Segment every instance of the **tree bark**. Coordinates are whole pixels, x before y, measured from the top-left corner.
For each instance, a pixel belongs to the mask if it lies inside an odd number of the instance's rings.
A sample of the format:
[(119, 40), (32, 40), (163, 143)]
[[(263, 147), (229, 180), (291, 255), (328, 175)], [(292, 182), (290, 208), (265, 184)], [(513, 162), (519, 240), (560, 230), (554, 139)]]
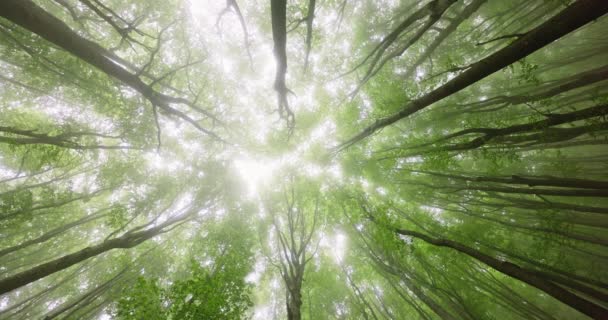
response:
[(197, 122), (181, 111), (170, 106), (169, 103), (180, 103), (185, 104), (214, 120), (221, 122), (212, 115), (199, 108), (195, 108), (191, 102), (185, 99), (168, 96), (158, 92), (141, 80), (137, 74), (133, 74), (112, 61), (112, 59), (104, 54), (103, 48), (96, 43), (84, 38), (75, 32), (66, 24), (29, 0), (5, 0), (0, 2), (0, 16), (34, 33), (92, 65), (108, 75), (117, 79), (141, 94), (153, 105), (160, 107), (169, 114), (188, 122), (200, 131), (205, 133), (219, 141), (223, 141), (219, 136), (203, 127)]
[(313, 23), (315, 15), (316, 4), (316, 0), (309, 0), (308, 8), (307, 12), (306, 23), (305, 55), (304, 67), (303, 68), (305, 74), (307, 70), (309, 65), (309, 57), (312, 45), (313, 29)]
[(535, 176), (513, 175), (509, 177), (476, 176), (462, 175), (458, 175), (454, 173), (445, 173), (421, 170), (405, 170), (408, 171), (426, 174), (434, 176), (443, 177), (451, 179), (462, 180), (477, 182), (493, 182), (505, 184), (520, 184), (527, 185), (531, 187), (536, 186), (545, 186), (567, 188), (602, 189), (608, 189), (608, 181), (604, 181), (572, 178), (564, 178), (549, 176)]
[(131, 248), (155, 236), (167, 231), (166, 228), (180, 221), (185, 220), (188, 216), (184, 215), (174, 219), (170, 219), (163, 223), (149, 229), (131, 233), (129, 232), (120, 237), (105, 241), (101, 243), (64, 256), (0, 280), (0, 295), (4, 294), (18, 288), (57, 272), (63, 270), (88, 259), (116, 248)]
[(418, 99), (409, 102), (398, 112), (385, 118), (380, 119), (337, 147), (338, 152), (368, 137), (379, 130), (413, 114), (444, 98), (464, 89), (480, 80), (513, 63), (527, 56), (571, 32), (596, 19), (608, 12), (608, 1), (602, 0), (579, 0), (555, 16), (527, 33), (523, 36), (504, 48), (485, 58), (473, 64), (465, 71), (443, 85)]
[(286, 83), (287, 63), (286, 45), (287, 37), (286, 7), (287, 5), (286, 0), (271, 0), (271, 20), (274, 48), (273, 50), (277, 66), (275, 75), (274, 88), (277, 93), (278, 112), (281, 119), (285, 120), (290, 135), (295, 125), (295, 116), (289, 106), (287, 95), (290, 91), (287, 87)]
[(402, 229), (395, 229), (394, 232), (400, 235), (408, 236), (420, 239), (432, 245), (442, 247), (447, 247), (467, 255), (493, 268), (498, 271), (535, 287), (584, 314), (596, 319), (606, 319), (608, 316), (608, 309), (582, 298), (566, 290), (547, 279), (515, 264), (506, 261), (502, 261), (487, 255), (475, 249), (450, 240), (430, 237), (424, 234), (415, 231)]

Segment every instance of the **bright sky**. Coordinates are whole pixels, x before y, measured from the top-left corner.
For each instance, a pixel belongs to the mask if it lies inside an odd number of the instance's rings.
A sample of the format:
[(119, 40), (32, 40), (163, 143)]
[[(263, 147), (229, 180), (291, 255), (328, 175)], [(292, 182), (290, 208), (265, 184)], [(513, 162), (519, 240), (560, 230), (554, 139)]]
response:
[[(323, 155), (311, 150), (326, 150), (338, 144), (334, 119), (324, 119), (301, 134), (291, 148), (281, 152), (250, 148), (251, 145), (265, 146), (281, 125), (276, 112), (276, 98), (273, 86), (276, 65), (272, 51), (272, 40), (269, 30), (260, 30), (255, 22), (247, 24), (253, 59), (252, 71), (248, 66), (248, 59), (243, 47), (243, 32), (235, 12), (226, 13), (216, 27), (217, 18), (226, 5), (226, 1), (210, 0), (188, 0), (188, 6), (193, 29), (200, 33), (200, 39), (193, 41), (192, 46), (202, 46), (207, 55), (202, 57), (211, 74), (221, 75), (222, 79), (209, 85), (223, 85), (227, 88), (238, 88), (238, 92), (227, 94), (232, 100), (215, 103), (216, 111), (235, 106), (237, 113), (226, 112), (230, 123), (242, 122), (243, 132), (237, 132), (234, 136), (238, 138), (244, 131), (248, 136), (217, 157), (233, 160), (232, 167), (246, 186), (249, 200), (258, 201), (266, 188), (285, 170), (297, 168), (298, 172), (310, 177), (329, 176), (334, 183), (340, 183), (343, 178), (341, 165), (334, 161), (319, 161)], [(152, 172), (167, 173), (190, 172), (200, 178), (205, 177), (206, 172), (196, 172), (192, 164), (197, 157), (208, 153), (204, 143), (188, 137), (189, 127), (164, 117), (159, 117), (164, 144), (176, 144), (169, 148), (146, 151), (143, 157), (147, 168)], [(313, 113), (323, 106), (317, 97), (320, 91), (335, 99), (349, 87), (341, 81), (318, 83), (302, 76), (298, 63), (293, 61), (287, 76), (288, 86), (296, 93), (289, 98), (292, 110)], [(111, 132), (116, 129), (114, 123), (91, 110), (86, 110), (55, 97), (50, 97), (38, 102), (44, 105), (43, 112), (59, 124), (69, 120), (89, 125), (100, 132)], [(346, 234), (340, 230), (324, 230), (317, 236), (320, 249), (338, 264), (343, 260), (348, 241)], [(335, 47), (340, 55), (349, 55), (351, 48), (347, 37), (338, 37), (332, 44), (331, 50), (319, 45), (311, 55), (311, 74), (331, 71), (317, 69), (316, 63), (322, 56), (335, 57)], [(272, 301), (258, 301), (255, 311), (255, 319), (267, 319), (277, 305), (277, 300), (283, 299), (282, 294), (275, 294)], [(266, 2), (255, 2), (239, 1), (245, 18), (259, 16), (269, 8)], [(331, 34), (336, 32), (331, 27), (337, 17), (335, 11), (325, 12), (321, 11), (317, 15), (318, 30)], [(161, 223), (172, 215), (183, 211), (193, 200), (193, 195), (186, 193), (155, 223)], [(96, 188), (95, 182), (83, 176), (74, 178), (73, 191), (92, 190)], [(267, 264), (258, 263), (247, 280), (260, 284), (261, 274), (270, 270)], [(145, 187), (134, 190), (115, 189), (110, 198), (118, 202), (130, 191), (141, 194), (148, 192)], [(105, 230), (101, 226), (84, 236), (93, 241), (103, 239)], [(176, 59), (179, 54), (166, 45), (161, 55), (169, 62)], [(301, 51), (302, 39), (294, 36), (287, 45), (296, 46)], [(11, 176), (15, 173), (0, 167), (0, 177)], [(46, 308), (52, 309), (63, 302), (54, 299)], [(282, 283), (275, 277), (269, 284), (278, 288)], [(6, 298), (0, 301), (0, 309), (7, 306), (9, 302)], [(111, 316), (106, 313), (100, 315), (99, 320), (109, 320)], [(217, 97), (209, 97), (209, 106), (218, 101)], [(99, 157), (106, 160), (107, 154), (102, 150)], [(126, 90), (124, 95), (136, 95), (133, 91)], [(182, 150), (183, 154), (176, 154), (174, 150)], [(213, 90), (222, 90), (213, 86)]]
[[(263, 145), (280, 124), (276, 113), (272, 113), (276, 102), (272, 88), (274, 78), (275, 64), (269, 30), (258, 30), (253, 22), (247, 25), (254, 64), (254, 72), (237, 68), (246, 58), (245, 52), (225, 45), (225, 43), (243, 44), (242, 31), (236, 15), (232, 12), (225, 13), (220, 23), (221, 36), (218, 35), (215, 25), (219, 14), (224, 8), (226, 1), (190, 0), (190, 8), (193, 20), (199, 30), (205, 30), (205, 42), (213, 49), (213, 54), (207, 57), (211, 65), (220, 66), (220, 70), (229, 81), (234, 81), (240, 89), (235, 100), (240, 106), (250, 106), (249, 112), (241, 117), (249, 120), (244, 124), (253, 135), (253, 140)], [(265, 189), (272, 185), (273, 179), (280, 178), (281, 172), (289, 168), (297, 168), (298, 172), (313, 177), (321, 175), (330, 177), (339, 183), (343, 177), (340, 165), (332, 161), (322, 165), (317, 161), (307, 160), (312, 148), (318, 146), (328, 149), (338, 144), (335, 136), (336, 124), (329, 119), (321, 122), (298, 141), (294, 148), (281, 154), (238, 149), (230, 157), (235, 171), (247, 187), (247, 196), (251, 200), (260, 202)], [(319, 109), (319, 103), (316, 99), (317, 84), (294, 79), (299, 71), (293, 67), (288, 70), (288, 84), (297, 94), (289, 98), (293, 111), (303, 110), (313, 111)], [(344, 232), (337, 230), (328, 233), (324, 232), (319, 238), (321, 249), (337, 263), (343, 259), (348, 240)], [(258, 300), (254, 310), (254, 319), (271, 319), (275, 307), (282, 308), (282, 304), (277, 305), (276, 299), (284, 299), (281, 295), (271, 294), (270, 300), (262, 301)], [(258, 15), (263, 10), (268, 10), (266, 3), (258, 4), (239, 2), (245, 18)], [(269, 271), (268, 265), (257, 261), (255, 270), (247, 277), (248, 281), (259, 282), (262, 274)], [(338, 91), (345, 91), (344, 84), (337, 82), (328, 82), (320, 89), (326, 91), (329, 96), (337, 97)], [(317, 18), (321, 25), (330, 25), (334, 18), (319, 13)], [(349, 41), (342, 39), (340, 47), (345, 54), (349, 52)], [(314, 54), (311, 59), (317, 59), (319, 54)], [(277, 278), (274, 285), (281, 285)], [(164, 166), (170, 166), (170, 160)], [(258, 12), (247, 12), (252, 9)]]

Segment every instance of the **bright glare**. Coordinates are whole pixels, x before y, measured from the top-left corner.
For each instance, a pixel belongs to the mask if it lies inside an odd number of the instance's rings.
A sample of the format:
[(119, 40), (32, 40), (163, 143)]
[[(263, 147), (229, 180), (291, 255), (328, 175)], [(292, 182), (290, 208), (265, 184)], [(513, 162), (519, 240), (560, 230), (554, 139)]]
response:
[(320, 246), (324, 248), (334, 260), (336, 264), (340, 265), (343, 261), (346, 251), (347, 247), (348, 237), (341, 230), (337, 230), (332, 234), (323, 234), (321, 239)]
[(262, 320), (271, 319), (272, 315), (272, 306), (268, 305), (259, 305), (254, 308), (254, 313), (252, 319), (255, 320)]
[(347, 242), (347, 238), (345, 234), (340, 231), (338, 231), (334, 236), (334, 244), (332, 247), (332, 255), (336, 261), (337, 263), (341, 263), (342, 259), (343, 260), (346, 249)]
[(109, 320), (113, 318), (109, 315), (105, 313), (104, 313), (100, 315), (98, 319), (101, 320)]
[(235, 160), (235, 166), (239, 174), (247, 185), (248, 192), (248, 196), (251, 197), (258, 195), (259, 188), (272, 177), (274, 171), (278, 170), (278, 164), (274, 161), (266, 161), (247, 158), (243, 158)]

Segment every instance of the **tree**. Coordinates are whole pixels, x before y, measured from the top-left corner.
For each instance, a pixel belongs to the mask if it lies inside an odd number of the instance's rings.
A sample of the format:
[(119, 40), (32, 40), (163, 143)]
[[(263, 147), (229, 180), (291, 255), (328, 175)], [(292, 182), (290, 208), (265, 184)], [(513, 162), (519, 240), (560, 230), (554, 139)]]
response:
[(268, 255), (269, 261), (279, 270), (285, 289), (285, 304), (288, 319), (302, 319), (302, 308), (303, 302), (302, 289), (306, 268), (309, 263), (316, 253), (315, 245), (313, 241), (313, 236), (317, 230), (320, 218), (319, 195), (310, 199), (303, 189), (310, 186), (298, 186), (294, 177), (288, 180), (287, 185), (282, 193), (283, 200), (265, 200), (272, 220), (272, 227), (274, 247), (270, 250), (275, 252), (274, 256)]
[(608, 317), (607, 235), (608, 191), (608, 82), (607, 1), (598, 0), (465, 0), (261, 1), (159, 0), (0, 0), (0, 319), (447, 319), (603, 319)]
[[(242, 319), (252, 303), (250, 299), (251, 285), (244, 280), (251, 267), (252, 258), (250, 249), (251, 241), (246, 232), (248, 226), (231, 216), (215, 230), (199, 241), (207, 248), (202, 248), (194, 254), (188, 271), (189, 275), (165, 288), (159, 286), (159, 279), (147, 279), (141, 276), (134, 287), (118, 302), (117, 318), (122, 319), (133, 319), (152, 318), (164, 319), (168, 318), (185, 319)], [(205, 256), (213, 258), (213, 261), (205, 260), (201, 253), (206, 251)]]

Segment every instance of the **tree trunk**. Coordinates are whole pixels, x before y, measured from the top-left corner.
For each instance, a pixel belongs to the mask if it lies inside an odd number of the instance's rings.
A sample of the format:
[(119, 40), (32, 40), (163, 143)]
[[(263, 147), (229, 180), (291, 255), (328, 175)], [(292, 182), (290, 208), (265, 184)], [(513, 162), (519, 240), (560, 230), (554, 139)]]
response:
[(510, 177), (490, 176), (472, 176), (467, 173), (464, 173), (460, 175), (451, 172), (445, 173), (421, 170), (404, 170), (407, 171), (414, 172), (452, 179), (463, 180), (478, 182), (495, 182), (505, 184), (523, 184), (531, 187), (536, 186), (545, 186), (567, 188), (601, 189), (608, 189), (608, 181), (593, 180), (569, 178), (564, 178), (549, 176), (533, 176), (511, 175)]
[(456, 320), (453, 315), (448, 312), (439, 304), (435, 300), (428, 296), (414, 283), (416, 281), (412, 281), (411, 282), (409, 278), (406, 283), (407, 287), (422, 301), (436, 314), (443, 320)]
[(475, 249), (450, 240), (438, 238), (433, 238), (418, 232), (410, 230), (398, 229), (394, 229), (395, 233), (420, 239), (428, 243), (436, 246), (452, 248), (473, 258), (507, 275), (524, 282), (541, 290), (551, 296), (584, 314), (596, 319), (606, 319), (608, 316), (608, 310), (600, 306), (578, 296), (566, 290), (545, 278), (532, 272), (507, 261), (502, 261), (487, 255)]
[(179, 221), (184, 219), (188, 216), (182, 216), (179, 218), (171, 219), (155, 227), (142, 231), (131, 233), (127, 232), (124, 236), (105, 241), (101, 243), (64, 256), (0, 280), (0, 295), (1, 295), (45, 277), (59, 271), (63, 270), (88, 259), (116, 248), (131, 248), (151, 238), (164, 232), (166, 228)]
[(473, 64), (465, 71), (443, 85), (418, 99), (414, 100), (407, 104), (397, 113), (377, 121), (337, 147), (339, 151), (346, 148), (368, 137), (377, 131), (429, 106), (434, 103), (463, 89), (507, 66), (527, 56), (571, 32), (596, 19), (608, 12), (608, 1), (602, 0), (578, 0), (560, 13), (527, 33), (499, 51)]
[(116, 63), (109, 57), (105, 55), (106, 50), (96, 43), (81, 36), (60, 20), (29, 0), (5, 0), (0, 2), (0, 16), (34, 33), (92, 65), (108, 75), (117, 79), (141, 94), (153, 105), (161, 108), (169, 114), (189, 123), (199, 130), (218, 140), (224, 142), (221, 138), (214, 133), (204, 128), (196, 121), (183, 112), (170, 106), (169, 103), (178, 103), (185, 104), (208, 117), (220, 123), (218, 119), (206, 111), (195, 106), (186, 99), (168, 96), (156, 91), (141, 80), (139, 76), (128, 71)]
[(301, 290), (301, 281), (299, 284), (296, 279), (290, 279), (294, 281), (286, 282), (286, 288), (287, 292), (286, 301), (288, 320), (301, 320), (301, 307), (302, 303)]
[(306, 26), (307, 29), (306, 32), (305, 46), (306, 44), (305, 53), (305, 60), (303, 69), (305, 74), (307, 70), (309, 63), (309, 57), (312, 45), (313, 29), (313, 23), (315, 15), (316, 0), (309, 0), (308, 11), (307, 9)]
[(128, 267), (123, 269), (117, 274), (109, 280), (98, 286), (92, 289), (70, 302), (64, 303), (59, 307), (53, 310), (42, 319), (46, 320), (51, 320), (59, 316), (69, 310), (84, 302), (88, 301), (92, 298), (94, 299), (114, 285), (114, 283), (129, 269)]
[(4, 314), (7, 313), (6, 318), (16, 318), (15, 316), (23, 311), (28, 309), (31, 305), (39, 302), (42, 297), (71, 280), (72, 280), (83, 271), (88, 264), (90, 262), (85, 262), (68, 275), (60, 279), (51, 285), (36, 293), (26, 298), (21, 301), (14, 304), (6, 309), (0, 311), (0, 318), (4, 318)]

